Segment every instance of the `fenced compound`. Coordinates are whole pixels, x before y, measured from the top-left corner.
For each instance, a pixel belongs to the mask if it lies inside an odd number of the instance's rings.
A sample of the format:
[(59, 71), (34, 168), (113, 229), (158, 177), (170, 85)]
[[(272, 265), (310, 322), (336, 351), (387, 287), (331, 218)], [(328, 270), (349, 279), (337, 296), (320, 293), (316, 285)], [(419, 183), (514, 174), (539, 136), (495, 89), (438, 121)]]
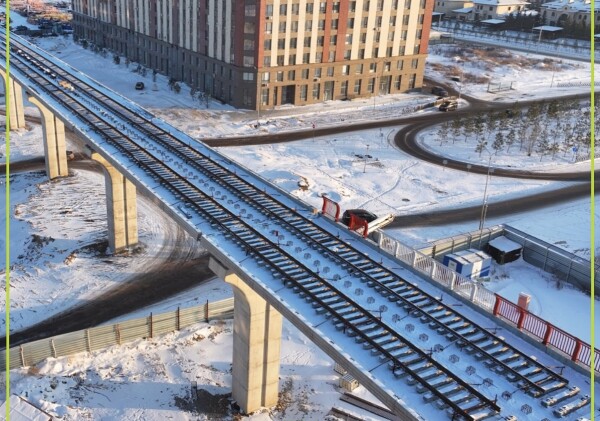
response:
[(488, 82), (487, 92), (492, 93), (505, 91), (512, 90), (513, 88), (513, 82), (507, 83), (509, 82)]
[[(419, 249), (422, 253), (440, 260), (444, 255), (471, 248), (480, 248), (496, 237), (503, 236), (523, 246), (523, 259), (528, 263), (554, 275), (560, 280), (571, 284), (584, 291), (590, 291), (591, 279), (590, 269), (591, 265), (589, 261), (510, 226), (506, 225), (499, 225), (479, 231), (479, 230), (439, 240)], [(596, 266), (596, 292), (600, 295), (600, 279), (598, 275), (599, 270)]]
[[(148, 317), (138, 318), (111, 325), (105, 325), (83, 330), (68, 333), (10, 348), (10, 369), (34, 365), (50, 357), (56, 358), (83, 352), (90, 352), (133, 341), (139, 339), (152, 338), (162, 334), (173, 332), (200, 322), (206, 322), (215, 319), (233, 318), (234, 298), (224, 300), (193, 307), (155, 315), (151, 313)], [(0, 371), (6, 371), (6, 350), (1, 350), (0, 355)]]

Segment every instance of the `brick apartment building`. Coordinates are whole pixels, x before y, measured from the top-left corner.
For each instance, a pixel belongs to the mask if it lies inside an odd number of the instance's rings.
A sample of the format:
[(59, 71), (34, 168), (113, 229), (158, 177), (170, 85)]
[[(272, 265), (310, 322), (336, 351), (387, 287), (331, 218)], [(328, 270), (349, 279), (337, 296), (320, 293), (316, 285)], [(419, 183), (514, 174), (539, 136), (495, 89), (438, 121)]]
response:
[(178, 0), (73, 0), (73, 22), (76, 37), (114, 51), (149, 68), (196, 87), (216, 98), (239, 108), (268, 109), (281, 104), (303, 105), (334, 99), (349, 99), (384, 94), (405, 92), (421, 87), (430, 30), (433, 0)]

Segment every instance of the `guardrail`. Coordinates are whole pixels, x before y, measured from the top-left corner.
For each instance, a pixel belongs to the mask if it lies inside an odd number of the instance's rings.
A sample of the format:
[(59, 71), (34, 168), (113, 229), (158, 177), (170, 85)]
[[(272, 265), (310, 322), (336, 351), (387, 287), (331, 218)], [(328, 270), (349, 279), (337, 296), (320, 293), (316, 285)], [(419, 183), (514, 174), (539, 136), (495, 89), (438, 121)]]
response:
[[(60, 335), (10, 348), (10, 369), (34, 365), (50, 357), (54, 358), (71, 355), (81, 352), (90, 352), (139, 339), (152, 338), (158, 335), (175, 331), (200, 322), (206, 322), (218, 318), (233, 318), (233, 298), (223, 300), (193, 307), (155, 315), (151, 314), (147, 317), (134, 319), (111, 325), (105, 325)], [(1, 350), (0, 355), (0, 371), (6, 371), (6, 350)]]
[[(516, 325), (518, 329), (522, 330), (539, 339), (543, 345), (551, 346), (562, 352), (570, 357), (571, 361), (579, 362), (589, 367), (591, 366), (591, 349), (590, 345), (524, 309), (500, 296), (495, 294), (495, 302), (493, 313), (496, 317), (501, 317), (511, 322)], [(595, 354), (596, 360), (594, 366), (595, 372), (600, 372), (600, 350), (596, 349)]]

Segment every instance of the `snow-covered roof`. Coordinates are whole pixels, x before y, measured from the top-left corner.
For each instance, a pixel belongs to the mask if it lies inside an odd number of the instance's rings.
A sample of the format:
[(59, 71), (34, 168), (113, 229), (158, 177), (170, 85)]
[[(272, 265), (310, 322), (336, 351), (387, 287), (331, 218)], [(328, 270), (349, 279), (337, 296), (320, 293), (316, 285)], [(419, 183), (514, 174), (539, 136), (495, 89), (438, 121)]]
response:
[(533, 30), (551, 32), (555, 32), (560, 31), (564, 28), (561, 27), (545, 25), (541, 26), (540, 26), (532, 28)]
[(465, 7), (467, 8), (455, 9), (457, 10), (452, 10), (452, 12), (457, 13), (471, 13), (473, 9), (473, 7)]
[(479, 23), (485, 24), (489, 24), (494, 25), (501, 24), (505, 22), (505, 20), (499, 19), (486, 19), (488, 20), (483, 20)]
[(529, 2), (522, 0), (473, 0), (474, 5), (475, 4), (483, 5), (496, 6), (501, 6), (522, 5), (526, 5), (530, 4)]
[(489, 245), (503, 252), (509, 252), (521, 249), (522, 245), (511, 240), (504, 236), (500, 236), (489, 241)]
[[(591, 4), (590, 0), (557, 0), (545, 3), (540, 6), (543, 8), (554, 10), (568, 10), (574, 12), (591, 12)], [(595, 5), (594, 10), (600, 10), (600, 5)]]
[[(47, 413), (39, 409), (24, 399), (16, 395), (11, 395), (9, 401), (10, 413), (10, 421), (48, 421), (53, 418)], [(0, 405), (0, 414), (6, 414), (6, 401)]]

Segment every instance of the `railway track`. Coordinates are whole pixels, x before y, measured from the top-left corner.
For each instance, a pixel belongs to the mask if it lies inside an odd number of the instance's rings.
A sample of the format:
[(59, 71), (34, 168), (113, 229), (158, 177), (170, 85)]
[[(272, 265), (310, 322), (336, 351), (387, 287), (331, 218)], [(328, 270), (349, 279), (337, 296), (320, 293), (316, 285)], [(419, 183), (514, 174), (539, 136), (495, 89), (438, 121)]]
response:
[[(488, 397), (433, 356), (451, 345), (461, 349), (475, 367), (491, 376), (501, 376), (517, 390), (527, 393), (532, 400), (544, 398), (540, 403), (549, 408), (566, 399), (576, 399), (579, 391), (569, 387), (567, 380), (442, 302), (396, 274), (289, 205), (267, 193), (265, 184), (256, 179), (249, 180), (246, 173), (229, 160), (208, 149), (191, 146), (191, 139), (182, 139), (154, 121), (152, 116), (99, 91), (88, 82), (75, 77), (24, 43), (18, 42), (17, 64), (40, 89), (77, 115), (81, 122), (171, 193), (180, 212), (188, 219), (199, 217), (218, 230), (224, 239), (235, 244), (244, 254), (270, 270), (274, 278), (307, 302), (337, 330), (351, 338), (387, 366), (397, 380), (409, 383), (428, 402), (443, 410), (453, 419), (473, 420), (498, 418), (502, 412), (496, 397)], [(435, 337), (441, 349), (426, 351), (415, 345), (413, 340), (400, 334), (393, 325), (406, 316), (418, 320), (417, 334)], [(349, 285), (340, 281), (344, 278), (356, 279), (371, 294), (393, 307), (394, 316), (387, 316), (387, 305), (369, 311), (369, 301), (348, 293)], [(58, 85), (58, 80), (70, 83), (73, 90)], [(311, 262), (314, 255), (320, 259)]]

